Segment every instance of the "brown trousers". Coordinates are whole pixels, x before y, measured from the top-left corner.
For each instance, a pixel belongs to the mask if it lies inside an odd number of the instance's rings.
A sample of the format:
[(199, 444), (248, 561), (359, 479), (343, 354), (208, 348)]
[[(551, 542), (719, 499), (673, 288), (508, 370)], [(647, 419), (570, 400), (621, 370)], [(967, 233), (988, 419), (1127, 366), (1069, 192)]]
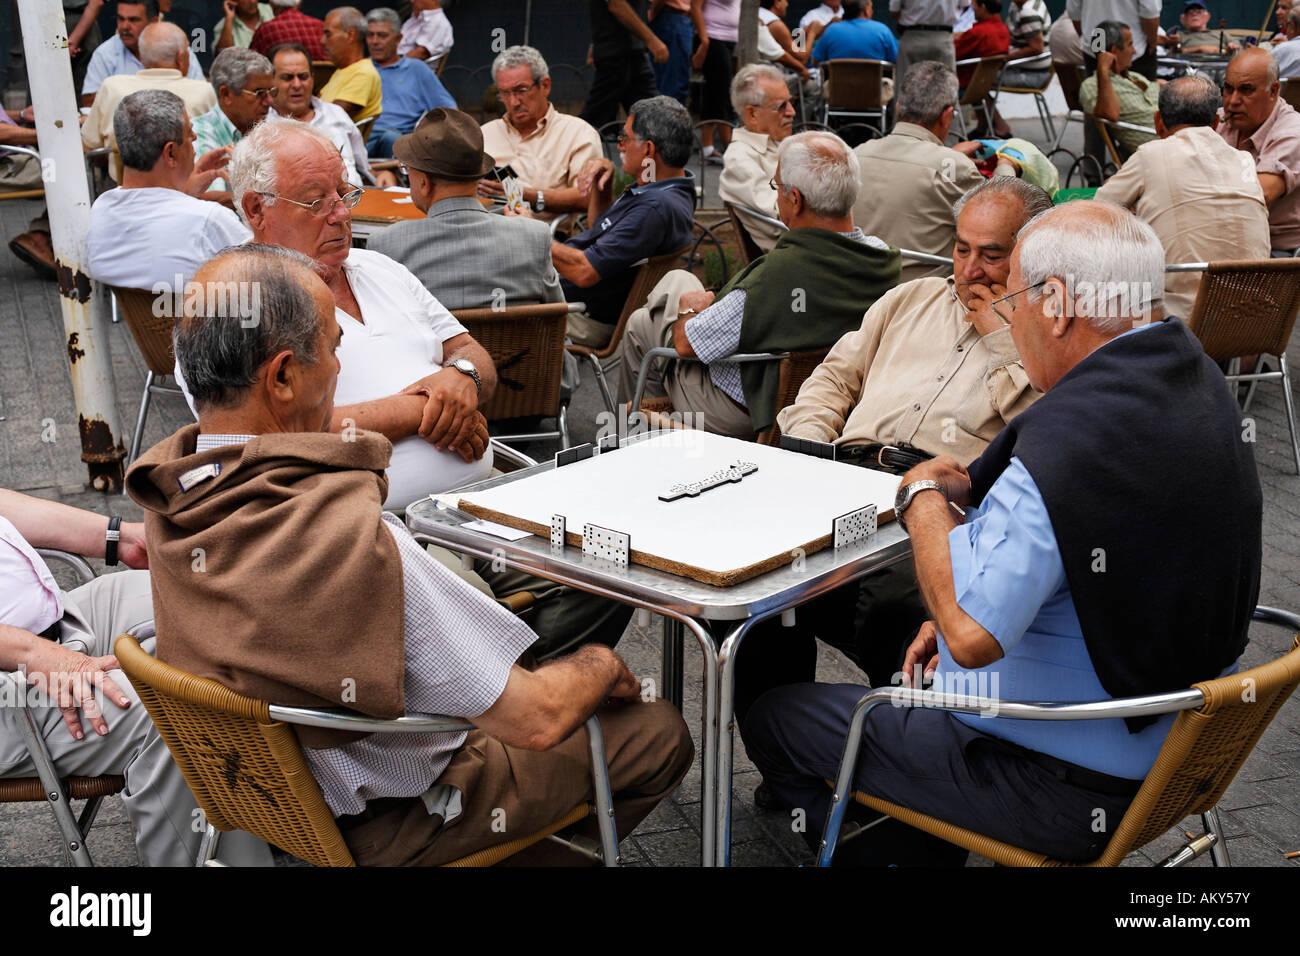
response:
[[(533, 752), (505, 745), (475, 729), (436, 782), (458, 788), (462, 795), (462, 813), (445, 825), (441, 815), (430, 815), (421, 799), (394, 802), (388, 811), (343, 831), (356, 862), (363, 866), (436, 866), (492, 846), (531, 834), (555, 822), (583, 801), (595, 803), (585, 727), (549, 751)], [(620, 841), (676, 787), (694, 759), (693, 743), (679, 712), (664, 700), (603, 708), (599, 714), (604, 736), (617, 830)], [(573, 864), (583, 859), (551, 841), (544, 841), (509, 859), (515, 865)], [(577, 825), (577, 832), (597, 838), (594, 816)]]

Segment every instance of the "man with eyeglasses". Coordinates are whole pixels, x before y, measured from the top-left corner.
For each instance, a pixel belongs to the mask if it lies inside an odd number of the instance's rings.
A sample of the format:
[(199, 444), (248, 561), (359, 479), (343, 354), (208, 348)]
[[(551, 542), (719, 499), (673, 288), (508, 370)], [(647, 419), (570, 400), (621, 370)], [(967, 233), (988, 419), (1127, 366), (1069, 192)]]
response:
[(1216, 130), (1229, 145), (1245, 151), (1252, 157), (1269, 212), (1270, 240), (1274, 257), (1290, 257), (1300, 245), (1300, 186), (1300, 114), (1281, 97), (1277, 63), (1270, 51), (1250, 47), (1230, 60), (1224, 79), (1222, 118)]
[(277, 91), (272, 113), (268, 113), (268, 121), (291, 120), (305, 123), (320, 130), (335, 144), (344, 162), (348, 183), (362, 183), (361, 175), (370, 171), (365, 143), (357, 127), (340, 107), (323, 101), (313, 94), (313, 81), (310, 57), (305, 47), (297, 43), (284, 43), (270, 50)]
[(367, 145), (369, 155), (379, 158), (391, 158), (393, 145), (399, 137), (413, 131), (421, 116), (433, 108), (456, 109), (455, 101), (445, 89), (434, 72), (418, 59), (399, 56), (400, 18), (392, 8), (375, 8), (366, 15), (366, 41), (371, 60), (381, 79), (383, 108), (373, 127)]
[[(578, 187), (579, 176), (585, 166), (602, 155), (599, 133), (580, 117), (558, 112), (549, 101), (551, 85), (547, 63), (538, 50), (529, 46), (511, 46), (500, 53), (493, 62), (491, 72), (506, 114), (483, 125), (484, 150), (493, 156), (497, 167), (510, 167), (524, 186), (524, 200), (534, 208), (537, 218), (547, 222), (565, 214), (586, 211), (587, 197)], [(494, 175), (480, 182), (480, 194), (498, 198), (504, 194), (502, 184)]]
[[(744, 127), (734, 131), (724, 157), (724, 164), (719, 184), (721, 200), (755, 209), (772, 219), (778, 219), (776, 194), (768, 185), (776, 171), (778, 145), (791, 134), (795, 111), (783, 75), (774, 67), (763, 64), (751, 64), (738, 71), (731, 84), (731, 102)], [(752, 240), (765, 252), (770, 251), (785, 230), (775, 225), (759, 221), (741, 211), (736, 211)]]
[[(196, 137), (196, 151), (201, 155), (218, 148), (235, 144), (255, 126), (265, 119), (277, 94), (271, 63), (262, 55), (246, 48), (231, 47), (218, 54), (211, 67), (211, 83), (217, 94), (217, 104), (210, 110), (194, 119), (193, 126)], [(214, 181), (212, 189), (220, 189), (224, 186)]]

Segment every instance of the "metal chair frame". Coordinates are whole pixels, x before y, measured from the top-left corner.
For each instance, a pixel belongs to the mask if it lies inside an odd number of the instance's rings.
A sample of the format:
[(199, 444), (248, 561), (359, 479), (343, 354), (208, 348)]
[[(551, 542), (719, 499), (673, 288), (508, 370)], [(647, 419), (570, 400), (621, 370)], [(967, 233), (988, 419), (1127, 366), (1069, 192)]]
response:
[(1044, 95), (1052, 82), (1056, 68), (1049, 58), (1047, 66), (1048, 75), (1045, 83), (1040, 88), (1003, 86), (1002, 80), (1008, 68), (1027, 66), (1032, 63), (1044, 59), (1045, 53), (1007, 61), (998, 76), (997, 86), (993, 92), (993, 109), (997, 109), (997, 102), (1002, 93), (1033, 96), (1046, 142), (1057, 142), (1057, 135), (1054, 121)]
[[(883, 98), (883, 81), (887, 75), (892, 76), (893, 64), (881, 60), (846, 58), (827, 61), (821, 65), (825, 103), (822, 118), (822, 124), (829, 124), (832, 117), (841, 116), (876, 120), (883, 136), (886, 113), (888, 105)], [(833, 77), (837, 69), (842, 73), (849, 71), (863, 72), (868, 70), (874, 74), (876, 95), (867, 99), (875, 99), (875, 104), (859, 104), (860, 108), (836, 106), (834, 102), (845, 102), (843, 88), (836, 90)], [(848, 95), (851, 100), (859, 99), (855, 86), (861, 83), (861, 77), (857, 77)]]
[[(1000, 81), (1002, 70), (1006, 62), (1006, 54), (999, 54), (994, 56), (964, 59), (955, 62), (957, 67), (975, 65), (976, 69), (955, 105), (954, 115), (959, 127), (961, 139), (966, 141), (969, 137), (963, 107), (970, 106), (983, 112), (985, 119), (985, 128), (991, 131), (993, 127), (992, 112), (988, 99), (991, 92), (995, 97)], [(992, 75), (988, 76), (993, 66)]]

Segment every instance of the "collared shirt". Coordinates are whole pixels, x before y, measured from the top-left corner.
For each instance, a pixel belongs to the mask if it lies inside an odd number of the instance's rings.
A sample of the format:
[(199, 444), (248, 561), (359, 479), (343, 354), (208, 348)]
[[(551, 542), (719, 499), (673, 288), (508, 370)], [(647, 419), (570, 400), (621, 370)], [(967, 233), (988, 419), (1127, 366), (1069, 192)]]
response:
[[(326, 103), (314, 95), (311, 99), (313, 114), (307, 124), (319, 130), (329, 138), (342, 157), (348, 182), (359, 186), (362, 181), (360, 173), (370, 170), (364, 142), (356, 125), (342, 108), (332, 103)], [(290, 117), (281, 116), (273, 110), (268, 113), (268, 122), (301, 122)]]
[(843, 5), (833, 11), (825, 2), (820, 4), (806, 12), (797, 25), (806, 32), (813, 22), (824, 26), (833, 20), (841, 20), (843, 16)]
[[(1164, 139), (1143, 145), (1098, 191), (1095, 198), (1126, 206), (1152, 227), (1161, 241), (1167, 262), (1207, 262), (1236, 259), (1268, 259), (1270, 251), (1268, 212), (1250, 155), (1229, 146), (1211, 127), (1187, 127)], [(1165, 278), (1164, 314), (1187, 319), (1190, 315), (1201, 273), (1168, 273)]]
[(264, 55), (281, 43), (294, 42), (302, 44), (308, 51), (313, 60), (328, 60), (323, 44), (323, 21), (304, 14), (294, 7), (279, 12), (270, 20), (260, 25), (255, 32), (249, 44), (249, 48)]
[(894, 287), (870, 307), (859, 330), (844, 335), (799, 391), (795, 403), (778, 413), (781, 433), (849, 446), (876, 443), (914, 447), (931, 454), (949, 454), (965, 465), (979, 455), (1005, 424), (1036, 399), (1007, 327), (982, 336), (966, 318), (967, 309), (958, 301), (952, 279), (923, 278)]
[[(143, 65), (135, 54), (128, 50), (118, 35), (115, 34), (96, 48), (87, 67), (81, 95), (85, 96), (97, 93), (100, 87), (109, 76), (134, 74), (143, 69)], [(203, 73), (197, 57), (191, 54), (186, 76), (190, 79), (205, 82)]]
[(399, 57), (398, 61), (386, 66), (374, 64), (381, 80), (383, 109), (375, 124), (377, 128), (396, 129), (404, 133), (412, 131), (420, 118), (427, 110), (440, 107), (456, 110), (456, 103), (427, 64), (414, 59)]
[(1279, 95), (1272, 112), (1250, 137), (1244, 137), (1229, 123), (1221, 122), (1217, 133), (1230, 145), (1247, 151), (1255, 159), (1257, 172), (1283, 176), (1285, 193), (1271, 204), (1269, 214), (1271, 244), (1274, 249), (1291, 251), (1300, 246), (1300, 192), (1296, 188), (1300, 183), (1300, 114)]
[(379, 115), (382, 109), (382, 85), (378, 72), (368, 57), (335, 71), (319, 93), (320, 98), (327, 103), (340, 100), (360, 106), (360, 111), (354, 119), (358, 123)]
[[(719, 196), (725, 202), (738, 203), (757, 210), (774, 219), (779, 218), (776, 206), (776, 191), (770, 187), (777, 168), (777, 154), (779, 145), (766, 134), (739, 128), (733, 131), (731, 140), (724, 155), (724, 164), (719, 183)], [(757, 245), (765, 251), (770, 250), (785, 230), (753, 219), (742, 212), (738, 213), (746, 229)]]
[(1135, 60), (1146, 53), (1146, 36), (1140, 23), (1140, 19), (1158, 19), (1161, 12), (1162, 0), (1085, 0), (1067, 0), (1064, 18), (1080, 22), (1080, 48), (1100, 22), (1111, 20), (1122, 22), (1131, 29)]
[(959, 0), (890, 0), (889, 8), (900, 26), (927, 25), (952, 26), (957, 22), (959, 13)]
[[(117, 150), (113, 121), (116, 109), (127, 95), (142, 90), (162, 89), (174, 93), (182, 99), (192, 122), (216, 105), (216, 95), (210, 83), (184, 78), (178, 70), (166, 68), (142, 69), (134, 74), (107, 77), (96, 94), (90, 110), (81, 127), (81, 139), (87, 148), (94, 149), (104, 146)], [(116, 163), (110, 163), (110, 173), (116, 181), (117, 172)]]
[(857, 58), (882, 60), (892, 63), (897, 60), (898, 46), (892, 31), (882, 23), (868, 18), (858, 18), (829, 24), (813, 46), (812, 59), (819, 63), (834, 59)]
[[(887, 137), (866, 141), (854, 149), (862, 170), (862, 184), (852, 212), (855, 224), (868, 234), (873, 234), (898, 247), (950, 258), (956, 234), (952, 206), (967, 190), (986, 181), (968, 157), (945, 146), (928, 130), (915, 124), (899, 122)], [(930, 275), (946, 276), (952, 272), (948, 265), (938, 267), (904, 259), (899, 283)]]
[[(955, 39), (954, 44), (955, 58), (959, 60), (1006, 54), (1010, 47), (1010, 35), (1005, 25), (998, 17), (990, 17), (983, 20), (977, 20), (970, 29)], [(958, 67), (958, 78), (963, 87), (969, 82), (977, 68), (975, 64)]]
[(417, 46), (423, 47), (428, 53), (428, 58), (438, 59), (450, 52), (454, 44), (454, 32), (451, 24), (443, 9), (427, 10), (412, 15), (401, 27), (401, 38), (398, 45), (398, 55), (403, 57)]
[(192, 119), (192, 127), (196, 137), (194, 146), (197, 157), (211, 150), (238, 142), (243, 136), (224, 113), (218, 103), (206, 112)]
[(1289, 79), (1300, 77), (1300, 36), (1275, 46), (1271, 50), (1278, 65), (1280, 78)]
[[(574, 187), (582, 167), (589, 161), (603, 156), (598, 133), (589, 123), (577, 116), (561, 113), (551, 103), (533, 131), (522, 137), (506, 116), (483, 124), (484, 151), (491, 155), (498, 166), (510, 165), (526, 186), (544, 191)], [(538, 214), (538, 218), (548, 222), (560, 214), (548, 209)]]
[(61, 591), (44, 561), (10, 521), (0, 515), (0, 585), (0, 623), (39, 634), (62, 617), (64, 609)]
[[(1109, 78), (1119, 104), (1118, 118), (1120, 122), (1151, 128), (1157, 111), (1160, 88), (1158, 83), (1133, 72), (1129, 71), (1123, 74), (1111, 73)], [(1144, 133), (1118, 128), (1108, 128), (1109, 133), (1119, 145), (1130, 153), (1134, 152), (1143, 144), (1158, 138), (1154, 132)], [(1079, 93), (1080, 102), (1086, 112), (1094, 113), (1098, 98), (1098, 79), (1095, 73), (1082, 82)]]
[[(232, 47), (249, 47), (257, 28), (273, 19), (274, 13), (270, 5), (266, 3), (257, 3), (258, 23), (253, 28), (248, 27), (238, 15), (234, 16), (231, 23)], [(215, 39), (219, 39), (224, 29), (225, 21), (224, 17), (217, 21), (213, 29), (214, 45)]]

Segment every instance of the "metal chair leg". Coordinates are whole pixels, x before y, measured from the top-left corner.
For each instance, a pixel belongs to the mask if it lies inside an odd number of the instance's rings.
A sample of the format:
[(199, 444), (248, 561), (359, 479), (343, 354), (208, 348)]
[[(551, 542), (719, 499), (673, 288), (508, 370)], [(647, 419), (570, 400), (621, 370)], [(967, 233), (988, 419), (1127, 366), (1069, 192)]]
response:
[(955, 117), (957, 121), (962, 141), (968, 140), (969, 136), (964, 114), (964, 109), (959, 101), (955, 108)]
[[(24, 706), (25, 720), (17, 722), (26, 748), (44, 788), (47, 799), (62, 836), (65, 853), (70, 857), (74, 866), (91, 867), (93, 863), (86, 847), (84, 834), (72, 814), (69, 799), (55, 768), (51, 757), (30, 710)], [(25, 683), (19, 686), (20, 693), (26, 689)]]
[(1278, 357), (1282, 376), (1282, 381), (1286, 414), (1293, 448), (1293, 453), (1297, 470), (1297, 475), (1300, 475), (1300, 440), (1297, 436), (1297, 429), (1293, 399), (1286, 354), (1284, 350)]
[(197, 854), (196, 865), (200, 867), (213, 866), (222, 866), (223, 864), (216, 860), (221, 834), (222, 833), (209, 823), (201, 840), (200, 846)]
[(148, 411), (152, 395), (152, 389), (155, 379), (154, 372), (148, 371), (147, 377), (138, 413), (136, 425), (127, 459), (123, 467), (129, 467), (137, 457), (139, 452)]
[[(1249, 384), (1247, 394), (1242, 404), (1242, 409), (1243, 413), (1248, 413), (1254, 397), (1258, 383), (1258, 379), (1252, 379)], [(1263, 369), (1265, 356), (1262, 353), (1258, 358), (1252, 373), (1259, 374)]]
[(607, 409), (611, 415), (617, 416), (617, 408), (607, 382), (602, 364), (594, 354), (588, 353), (588, 357), (592, 363), (602, 397)]
[(560, 433), (560, 448), (563, 450), (570, 448), (570, 441), (567, 423), (567, 406), (562, 405), (558, 414), (558, 429)]
[(618, 846), (608, 769), (602, 729), (597, 716), (593, 715), (586, 722), (596, 804), (597, 822), (600, 834), (602, 863), (607, 867), (614, 867), (619, 865)]
[(1210, 849), (1212, 864), (1216, 867), (1230, 867), (1231, 863), (1224, 839), (1224, 835), (1220, 818), (1216, 806), (1202, 814), (1202, 820), (1206, 833), (1215, 837), (1215, 841)]

